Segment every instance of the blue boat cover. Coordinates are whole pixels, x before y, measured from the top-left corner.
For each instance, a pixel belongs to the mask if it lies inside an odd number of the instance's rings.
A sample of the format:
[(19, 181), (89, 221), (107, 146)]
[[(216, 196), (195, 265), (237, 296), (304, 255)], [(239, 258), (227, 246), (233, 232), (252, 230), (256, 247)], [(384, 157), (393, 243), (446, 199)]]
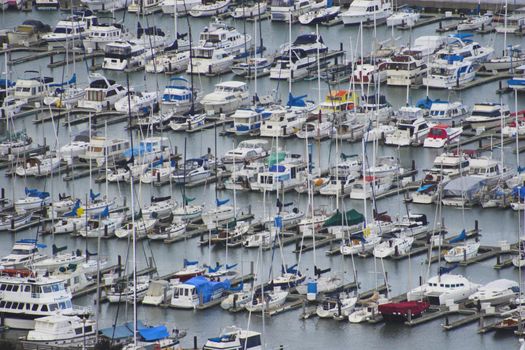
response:
[(287, 104), (287, 106), (292, 107), (305, 107), (306, 105), (306, 104), (304, 100), (307, 96), (308, 95), (304, 95), (295, 97), (290, 93), (289, 94), (289, 98)]
[(161, 326), (139, 329), (139, 334), (145, 341), (150, 342), (156, 341), (158, 340), (165, 339), (169, 337), (169, 333), (166, 327), (167, 326), (162, 325)]
[[(122, 339), (129, 338), (133, 336), (133, 322), (127, 322), (122, 325), (117, 325), (117, 326), (100, 329), (99, 332), (105, 337), (112, 339)], [(137, 323), (137, 328), (140, 332), (141, 330), (146, 328), (142, 321), (138, 320)]]
[(418, 192), (423, 192), (435, 186), (435, 184), (426, 184), (421, 186), (415, 191)]
[(222, 289), (226, 290), (231, 287), (231, 282), (227, 279), (221, 282), (211, 281), (202, 276), (197, 276), (192, 278), (185, 282), (185, 284), (192, 285), (194, 286), (196, 290), (198, 295), (202, 297), (202, 302), (205, 303), (210, 302), (213, 294), (218, 290)]
[(229, 202), (229, 199), (219, 200), (221, 199), (216, 199), (216, 204), (217, 206), (221, 206)]
[(186, 259), (184, 259), (184, 267), (196, 265), (198, 264), (198, 261), (190, 261)]
[(94, 193), (92, 189), (90, 189), (90, 197), (91, 201), (93, 201), (98, 197), (100, 196), (100, 193)]

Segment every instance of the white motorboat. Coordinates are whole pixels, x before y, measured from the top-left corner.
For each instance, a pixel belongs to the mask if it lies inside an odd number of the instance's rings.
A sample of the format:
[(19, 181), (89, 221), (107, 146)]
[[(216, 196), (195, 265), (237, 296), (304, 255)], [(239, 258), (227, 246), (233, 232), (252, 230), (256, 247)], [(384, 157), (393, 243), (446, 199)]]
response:
[(470, 108), (466, 105), (458, 101), (453, 102), (437, 100), (432, 102), (429, 110), (429, 114), (428, 116), (432, 122), (450, 124), (454, 123), (459, 122), (470, 114)]
[(32, 103), (42, 101), (49, 93), (52, 88), (53, 78), (49, 77), (41, 76), (41, 72), (30, 70), (24, 72), (24, 74), (22, 77), (17, 79), (12, 96), (16, 99), (25, 101), (27, 103)]
[(23, 349), (38, 349), (42, 347), (57, 347), (64, 348), (68, 347), (73, 348), (84, 346), (95, 346), (97, 327), (95, 320), (87, 319), (83, 319), (77, 316), (55, 314), (50, 316), (41, 317), (35, 320), (34, 325), (34, 329), (29, 331), (26, 337), (21, 339)]
[(202, 208), (201, 210), (202, 216), (201, 214), (202, 220), (207, 227), (216, 228), (218, 223), (226, 222), (233, 220), (236, 216), (236, 212), (232, 206), (226, 205), (221, 205), (202, 213)]
[(444, 124), (439, 124), (431, 127), (429, 132), (426, 137), (423, 144), (424, 147), (435, 148), (441, 148), (447, 145), (451, 145), (458, 140), (463, 131), (463, 127), (452, 127), (448, 125)]
[[(72, 84), (68, 86), (57, 87), (54, 91), (50, 92), (50, 95), (45, 97), (43, 101), (44, 105), (65, 108), (71, 108), (76, 107), (78, 101), (84, 98), (85, 94), (85, 89), (77, 87)], [(76, 80), (76, 76), (72, 79)]]
[(333, 6), (333, 1), (327, 1), (327, 7), (323, 8), (317, 8), (307, 12), (303, 14), (298, 17), (299, 22), (303, 25), (312, 25), (324, 23), (328, 23), (333, 20), (337, 18), (340, 14), (341, 10), (340, 6)]
[(477, 292), (474, 293), (468, 297), (469, 301), (484, 303), (489, 303), (492, 305), (497, 305), (509, 303), (510, 301), (515, 299), (519, 295), (520, 291), (519, 285), (516, 281), (505, 279), (497, 279), (486, 284), (480, 287)]
[(307, 139), (305, 138), (319, 140), (330, 137), (336, 133), (336, 131), (332, 123), (332, 122), (327, 121), (325, 122), (307, 122), (296, 134), (297, 137), (301, 139)]
[(210, 177), (212, 172), (210, 166), (207, 159), (203, 158), (195, 158), (191, 159), (187, 159), (183, 164), (178, 166), (175, 170), (171, 177), (175, 183), (182, 184), (192, 183), (193, 182), (203, 180)]
[(127, 0), (81, 0), (81, 3), (89, 8), (92, 12), (111, 12), (120, 10), (125, 9), (128, 2)]
[(251, 189), (257, 191), (286, 191), (292, 189), (308, 180), (308, 175), (305, 162), (300, 159), (296, 159), (291, 161), (281, 162), (277, 164), (269, 166), (268, 170), (257, 174), (257, 180), (251, 184)]
[(214, 92), (205, 95), (201, 101), (202, 104), (206, 113), (210, 115), (219, 114), (233, 114), (239, 107), (247, 105), (249, 101), (249, 93), (247, 84), (243, 82), (233, 81), (228, 81), (222, 83), (216, 84)]
[(262, 160), (268, 156), (270, 147), (268, 140), (262, 139), (253, 139), (251, 140), (242, 140), (234, 149), (227, 151), (221, 159), (221, 163), (225, 166), (227, 171), (239, 170), (246, 164)]
[[(67, 267), (71, 264), (75, 265), (79, 265), (83, 264), (86, 260), (86, 256), (79, 251), (69, 253), (58, 253), (46, 258), (32, 263), (35, 269), (42, 269), (46, 270), (51, 273), (58, 269), (62, 267)], [(54, 252), (57, 247), (53, 246)]]
[(407, 254), (410, 250), (414, 241), (414, 237), (393, 237), (381, 243), (374, 247), (373, 252), (374, 257), (379, 258), (386, 258), (392, 256), (396, 256), (403, 255)]
[(479, 289), (480, 285), (469, 281), (468, 279), (460, 275), (455, 275), (447, 273), (432, 277), (424, 284), (408, 292), (407, 297), (408, 301), (414, 301), (426, 298), (432, 305), (445, 305), (449, 302), (458, 302), (466, 299)]
[(28, 101), (25, 99), (17, 99), (13, 96), (6, 96), (2, 102), (0, 109), (0, 118), (15, 118), (16, 114), (20, 112), (23, 106), (27, 105)]
[(308, 75), (311, 69), (315, 68), (317, 64), (317, 57), (314, 55), (310, 55), (304, 50), (296, 48), (291, 50), (291, 54), (289, 53), (283, 54), (275, 58), (272, 68), (270, 70), (270, 79), (281, 80), (294, 80), (302, 78)]
[(485, 103), (476, 103), (473, 108), (471, 115), (464, 120), (470, 124), (472, 129), (487, 129), (501, 126), (501, 123), (505, 124), (506, 119), (510, 116), (510, 111), (507, 105), (503, 105), (498, 103), (483, 102)]
[(402, 107), (399, 111), (403, 110), (403, 116), (399, 120), (395, 130), (392, 134), (385, 136), (385, 144), (389, 145), (402, 146), (418, 145), (423, 143), (430, 130), (433, 125), (426, 121), (426, 120), (423, 116), (423, 110), (416, 107)]
[[(185, 47), (181, 47), (177, 44), (178, 49), (174, 51), (170, 50), (158, 55), (146, 62), (145, 67), (145, 71), (148, 73), (163, 73), (170, 74), (175, 73), (182, 72), (187, 70), (190, 59), (190, 50), (179, 51), (184, 49)], [(185, 42), (181, 42), (180, 46), (181, 45), (185, 45)], [(178, 42), (182, 40), (179, 39)]]
[(365, 140), (365, 142), (373, 142), (386, 139), (385, 138), (389, 135), (393, 134), (397, 129), (394, 125), (388, 124), (376, 123), (375, 125), (371, 125), (369, 129), (364, 132), (363, 137)]
[(202, 5), (202, 0), (164, 0), (161, 6), (162, 12), (166, 14), (175, 15), (175, 12), (179, 16), (183, 16), (188, 14), (190, 10), (194, 7), (198, 5)]
[(89, 77), (94, 79), (90, 83), (89, 88), (87, 88), (84, 98), (78, 101), (78, 107), (82, 108), (91, 109), (97, 111), (101, 111), (105, 109), (109, 110), (113, 107), (115, 103), (127, 94), (127, 89), (113, 80), (109, 80), (99, 74), (94, 74)]
[(268, 74), (270, 70), (272, 63), (268, 58), (264, 57), (249, 57), (246, 61), (242, 61), (231, 66), (231, 69), (234, 74), (238, 76), (251, 78), (256, 76), (254, 75), (262, 76)]
[(271, 21), (288, 22), (294, 22), (298, 17), (314, 8), (318, 8), (325, 7), (326, 2), (321, 1), (319, 4), (316, 2), (308, 0), (277, 0), (271, 2), (270, 13), (270, 17)]
[[(90, 30), (88, 34), (83, 40), (82, 42), (87, 52), (92, 52), (98, 50), (104, 50), (107, 45), (112, 43), (116, 40), (124, 40), (130, 38), (130, 34), (127, 30), (122, 24), (118, 23), (98, 23), (95, 25), (91, 26)], [(111, 5), (111, 2), (122, 1), (127, 1), (125, 0), (110, 0), (108, 5)], [(93, 1), (104, 2), (99, 0), (86, 0), (89, 1)]]
[(78, 156), (80, 162), (88, 163), (92, 163), (100, 167), (104, 165), (106, 161), (110, 164), (114, 164), (121, 160), (125, 160), (125, 153), (123, 153), (131, 147), (128, 139), (109, 138), (98, 136), (92, 136), (89, 142), (89, 146), (85, 153)]
[(153, 231), (147, 233), (147, 238), (151, 240), (162, 240), (171, 239), (183, 236), (186, 232), (187, 224), (183, 222), (173, 222), (170, 226), (163, 228), (156, 229)]
[(387, 65), (387, 61), (379, 61), (374, 64), (366, 63), (357, 63), (352, 73), (352, 77), (356, 85), (363, 84), (371, 84), (382, 83), (386, 81), (387, 77), (386, 69)]
[(285, 137), (293, 134), (302, 128), (307, 119), (306, 112), (307, 111), (293, 110), (282, 107), (278, 107), (271, 110), (271, 115), (268, 119), (264, 121), (261, 127), (260, 135), (264, 137)]
[(197, 276), (191, 278), (180, 284), (174, 286), (173, 294), (170, 305), (173, 307), (183, 309), (193, 309), (202, 304), (206, 304), (222, 297), (225, 291), (230, 288), (231, 284), (230, 280), (226, 279), (222, 280), (221, 282), (209, 280), (203, 276)]
[(128, 12), (137, 14), (148, 15), (160, 11), (163, 0), (131, 0), (131, 3), (127, 7)]
[(465, 84), (474, 80), (476, 75), (476, 70), (475, 65), (472, 61), (467, 61), (462, 57), (464, 56), (452, 55), (446, 60), (439, 60), (430, 64), (429, 71), (426, 77), (423, 78), (423, 85), (434, 88), (448, 89), (454, 87), (464, 86)]
[(180, 77), (175, 77), (170, 79), (170, 85), (166, 86), (162, 94), (161, 107), (161, 111), (165, 112), (171, 112), (182, 115), (191, 111), (192, 103), (194, 104), (199, 103), (199, 96), (198, 92), (192, 89), (190, 83), (186, 78)]
[[(157, 35), (155, 38), (148, 41), (143, 39), (119, 40), (106, 44), (104, 51), (104, 59), (101, 67), (106, 70), (112, 70), (121, 71), (140, 68), (145, 66), (146, 62), (154, 57), (158, 52), (160, 47), (164, 45), (164, 37), (159, 36), (156, 40)], [(155, 46), (150, 45), (154, 42)]]
[(372, 252), (376, 246), (380, 243), (382, 239), (380, 235), (375, 234), (371, 234), (366, 231), (368, 234), (358, 235), (351, 236), (349, 240), (342, 243), (340, 247), (340, 251), (343, 256), (362, 254), (366, 254)]
[(456, 246), (449, 250), (445, 252), (443, 256), (445, 260), (449, 263), (460, 262), (475, 257), (478, 253), (479, 248), (481, 243), (477, 242), (466, 242), (466, 243)]
[[(525, 24), (525, 8), (521, 7), (516, 9), (515, 9), (513, 13), (509, 16), (505, 12), (505, 20), (501, 23), (495, 26), (496, 33), (518, 33), (522, 28)], [(507, 11), (507, 7), (505, 5), (505, 11)]]
[(258, 1), (251, 5), (239, 6), (235, 8), (231, 15), (233, 18), (238, 19), (252, 18), (258, 16), (264, 15), (266, 13), (268, 5), (267, 5), (266, 1)]
[(362, 323), (372, 319), (377, 315), (379, 314), (378, 305), (378, 304), (374, 302), (370, 302), (357, 309), (347, 317), (350, 323)]
[(148, 305), (152, 305), (157, 306), (164, 303), (168, 303), (171, 299), (173, 291), (173, 287), (169, 281), (163, 280), (152, 280), (149, 285), (147, 292), (142, 301), (142, 304)]
[(411, 50), (400, 54), (392, 56), (386, 63), (387, 85), (396, 86), (418, 85), (422, 82), (424, 77), (427, 73), (428, 67), (426, 61), (420, 52)]
[[(0, 279), (0, 287), (3, 291), (2, 300), (0, 303), (0, 309), (4, 316), (4, 324), (12, 329), (19, 329), (30, 330), (35, 329), (35, 319), (47, 316), (55, 317), (59, 315), (67, 315), (85, 317), (89, 314), (90, 310), (86, 308), (75, 306), (71, 303), (72, 296), (64, 281), (56, 277), (40, 276), (30, 271), (12, 270), (4, 270)], [(61, 334), (65, 334), (66, 329), (61, 329)], [(19, 308), (19, 305), (25, 305), (25, 308)]]
[(198, 4), (192, 7), (189, 11), (190, 16), (195, 17), (206, 17), (215, 16), (226, 12), (231, 4), (231, 0), (219, 0), (206, 4)]
[(89, 32), (91, 27), (92, 26), (98, 24), (98, 19), (89, 11), (78, 11), (67, 19), (58, 21), (52, 33), (42, 35), (42, 39), (47, 42), (49, 46), (56, 47), (62, 47), (67, 46), (80, 45)]
[(457, 33), (455, 34), (450, 34), (447, 38), (447, 45), (436, 53), (436, 59), (445, 62), (451, 57), (462, 57), (464, 62), (483, 63), (491, 59), (494, 53), (494, 47), (482, 46), (479, 43), (472, 40), (473, 34), (467, 33)]
[(192, 114), (184, 116), (176, 116), (170, 120), (169, 124), (168, 124), (170, 128), (174, 131), (181, 131), (192, 130), (196, 128), (204, 125), (208, 114), (201, 113), (203, 114)]
[(366, 23), (373, 22), (379, 24), (385, 22), (389, 16), (393, 13), (390, 1), (372, 0), (357, 0), (352, 2), (348, 10), (342, 13), (341, 17), (345, 25), (357, 25), (361, 23)]
[(15, 242), (10, 253), (0, 259), (0, 265), (7, 269), (15, 269), (26, 268), (32, 264), (47, 259), (47, 256), (41, 253), (40, 250), (47, 247), (46, 245), (39, 243), (35, 240), (31, 239), (23, 239)]

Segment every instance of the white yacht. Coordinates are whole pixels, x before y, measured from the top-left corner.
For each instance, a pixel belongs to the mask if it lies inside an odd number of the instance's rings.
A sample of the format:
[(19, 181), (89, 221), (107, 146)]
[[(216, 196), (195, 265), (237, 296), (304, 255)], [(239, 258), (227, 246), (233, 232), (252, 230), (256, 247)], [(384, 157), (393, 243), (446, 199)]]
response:
[(210, 23), (200, 34), (198, 45), (192, 48), (190, 63), (185, 71), (190, 74), (215, 74), (230, 71), (234, 58), (240, 55), (245, 54), (246, 48), (250, 46), (251, 36), (246, 34), (242, 34), (234, 27), (219, 21), (215, 21)]
[(271, 115), (268, 119), (264, 121), (261, 127), (260, 135), (264, 137), (284, 137), (292, 135), (302, 128), (307, 119), (307, 115), (306, 111), (288, 109), (283, 107), (276, 107), (271, 110)]
[(216, 114), (232, 114), (240, 107), (248, 104), (249, 100), (249, 93), (247, 84), (245, 82), (233, 81), (227, 81), (215, 85), (215, 90), (211, 93), (205, 95), (201, 101), (202, 104), (206, 113), (211, 115)]
[(227, 12), (229, 7), (231, 4), (231, 0), (219, 0), (207, 4), (201, 3), (203, 4), (198, 4), (192, 7), (189, 11), (190, 16), (195, 17), (208, 17), (218, 15)]
[(280, 290), (278, 287), (273, 290), (265, 290), (263, 295), (259, 294), (254, 296), (245, 306), (246, 310), (250, 312), (261, 312), (274, 310), (280, 307), (284, 304), (289, 293), (288, 291)]
[(297, 186), (302, 184), (308, 179), (308, 175), (305, 163), (302, 160), (298, 159), (294, 161), (284, 162), (270, 166), (267, 171), (258, 174), (256, 182), (252, 183), (251, 186), (252, 190), (264, 192), (265, 191), (285, 191), (290, 190)]
[(35, 1), (34, 5), (37, 10), (57, 10), (59, 9), (60, 5), (58, 0), (35, 0)]
[(426, 77), (423, 78), (423, 85), (433, 88), (449, 89), (450, 88), (464, 86), (465, 84), (474, 80), (476, 76), (476, 70), (475, 65), (473, 62), (465, 60), (462, 56), (452, 55), (445, 60), (439, 60), (430, 64), (429, 71)]
[(498, 103), (483, 102), (485, 103), (476, 103), (473, 108), (471, 115), (464, 120), (470, 124), (471, 128), (475, 130), (479, 128), (486, 129), (502, 126), (506, 124), (506, 119), (510, 117), (510, 111), (507, 105), (503, 105)]
[(357, 25), (361, 23), (374, 22), (379, 24), (385, 22), (389, 16), (393, 14), (391, 3), (390, 1), (376, 0), (355, 0), (350, 5), (349, 9), (341, 14), (341, 17), (345, 25)]
[(100, 74), (92, 75), (93, 80), (91, 81), (89, 86), (86, 90), (84, 98), (78, 101), (78, 107), (94, 110), (98, 112), (105, 109), (110, 110), (118, 100), (127, 95), (127, 89), (113, 80), (109, 80)]
[(89, 8), (92, 12), (111, 12), (121, 10), (126, 8), (128, 0), (81, 0), (81, 3)]
[(232, 17), (236, 19), (251, 18), (265, 14), (267, 10), (268, 6), (266, 1), (260, 1), (262, 2), (257, 1), (252, 5), (240, 6), (235, 8), (231, 15)]
[(0, 259), (0, 265), (7, 269), (14, 269), (25, 268), (32, 264), (43, 260), (47, 258), (47, 256), (41, 253), (40, 249), (46, 248), (46, 245), (39, 243), (35, 240), (31, 239), (23, 239), (15, 242), (12, 249), (10, 254)]
[(163, 92), (160, 106), (162, 112), (173, 112), (177, 114), (186, 114), (191, 110), (192, 100), (194, 104), (199, 101), (198, 96), (199, 96), (198, 91), (192, 90), (190, 82), (186, 78), (180, 77), (175, 77), (170, 79), (170, 85), (166, 86)]
[(147, 15), (161, 10), (161, 6), (164, 0), (131, 0), (131, 2), (128, 6), (128, 12), (133, 13)]
[(84, 12), (79, 12), (68, 18), (67, 19), (58, 21), (52, 33), (42, 35), (42, 39), (48, 43), (51, 47), (59, 47), (75, 45), (80, 45), (91, 29), (91, 26), (99, 24), (96, 16), (92, 15), (88, 10)]
[(317, 65), (317, 57), (313, 55), (308, 55), (307, 52), (301, 49), (292, 49), (291, 54), (287, 53), (275, 58), (274, 63), (270, 71), (270, 79), (281, 80), (294, 80), (302, 78), (308, 75), (311, 69), (315, 68)]
[(307, 139), (321, 140), (325, 138), (329, 138), (336, 133), (335, 127), (334, 127), (332, 122), (328, 121), (321, 122), (308, 122), (303, 125), (301, 129), (296, 132), (296, 136), (301, 139)]
[(98, 136), (93, 136), (90, 141), (89, 146), (85, 154), (79, 156), (80, 161), (87, 163), (92, 162), (98, 166), (102, 166), (107, 161), (112, 164), (119, 160), (124, 159), (124, 152), (130, 148), (129, 140), (125, 139), (109, 138)]
[[(106, 70), (112, 70), (123, 71), (127, 69), (137, 69), (145, 66), (146, 62), (156, 55), (158, 50), (156, 47), (149, 47), (149, 45), (144, 45), (141, 40), (116, 40), (111, 43), (106, 44), (104, 51), (104, 59), (101, 67)], [(155, 39), (151, 41), (155, 44)]]
[(46, 316), (67, 315), (86, 315), (89, 310), (73, 307), (71, 302), (72, 296), (62, 280), (52, 277), (33, 276), (31, 273), (15, 272), (4, 272), (0, 278), (0, 290), (2, 290), (2, 298), (0, 302), (0, 309), (4, 316), (4, 325), (14, 329), (26, 329), (30, 330), (35, 328), (35, 319)]
[(24, 72), (24, 77), (17, 79), (13, 94), (13, 97), (18, 100), (22, 100), (27, 103), (42, 101), (51, 91), (51, 85), (53, 82), (53, 78), (49, 77), (42, 77), (38, 71), (29, 70)]
[(449, 301), (455, 303), (466, 299), (480, 288), (480, 285), (471, 282), (466, 278), (460, 275), (446, 274), (442, 274), (430, 278), (426, 283), (408, 292), (407, 297), (408, 301), (414, 301), (424, 299), (428, 299), (429, 302), (434, 305), (446, 305)]
[(277, 0), (271, 2), (270, 11), (270, 17), (271, 21), (290, 22), (290, 21), (294, 22), (298, 17), (312, 9), (314, 2), (309, 0)]
[(450, 56), (459, 56), (463, 57), (463, 61), (469, 61), (473, 63), (483, 63), (491, 59), (494, 53), (494, 47), (482, 46), (477, 42), (471, 40), (472, 34), (468, 33), (459, 33), (455, 34), (450, 34), (447, 38), (447, 43), (445, 47), (437, 52), (436, 55), (438, 60), (447, 61)]
[(34, 329), (29, 331), (26, 337), (22, 338), (22, 347), (25, 349), (36, 349), (47, 346), (64, 348), (69, 347), (73, 348), (85, 346), (95, 346), (97, 328), (96, 321), (89, 319), (85, 320), (77, 316), (55, 315), (41, 317), (36, 319)]
[(107, 45), (115, 41), (124, 39), (129, 36), (129, 33), (124, 26), (118, 23), (104, 24), (100, 23), (92, 26), (87, 36), (82, 41), (85, 48), (87, 52), (90, 52), (98, 50), (104, 50)]
[(470, 108), (466, 105), (461, 102), (457, 101), (453, 102), (437, 100), (432, 102), (432, 104), (429, 110), (428, 118), (433, 122), (450, 124), (453, 122), (459, 122), (470, 114)]
[(389, 145), (404, 146), (409, 146), (414, 144), (418, 145), (423, 143), (425, 138), (433, 125), (426, 121), (423, 116), (423, 110), (416, 107), (403, 107), (399, 110), (402, 112), (402, 119), (400, 118), (397, 125), (397, 129), (391, 134), (386, 136), (385, 140), (385, 144)]
[(478, 291), (468, 297), (469, 300), (475, 302), (487, 303), (491, 303), (491, 305), (496, 305), (505, 304), (516, 298), (520, 292), (520, 288), (518, 282), (512, 280), (504, 279), (499, 279), (490, 282), (480, 287)]
[(410, 54), (406, 53), (393, 56), (388, 60), (386, 65), (387, 85), (398, 86), (416, 85), (421, 83), (427, 72), (427, 64), (419, 52), (414, 52)]
[(382, 194), (392, 188), (393, 182), (393, 177), (387, 176), (382, 177), (376, 176), (364, 176), (366, 177), (356, 180), (351, 183), (350, 192), (350, 198), (355, 199), (360, 199), (371, 198), (372, 195), (377, 196)]
[(193, 8), (198, 5), (202, 5), (202, 0), (164, 0), (161, 6), (162, 12), (166, 14), (174, 15), (176, 13), (180, 16), (188, 15)]
[(271, 112), (267, 111), (260, 107), (254, 108), (240, 108), (236, 110), (234, 114), (230, 115), (234, 122), (233, 130), (236, 135), (248, 135), (259, 132), (261, 126), (263, 122), (271, 116)]
[(268, 140), (262, 139), (253, 139), (251, 140), (242, 140), (234, 149), (227, 151), (221, 159), (222, 164), (226, 167), (227, 170), (232, 171), (233, 169), (238, 170), (242, 168), (245, 164), (257, 161), (266, 158), (269, 154), (270, 146)]
[(220, 336), (208, 339), (204, 345), (203, 350), (261, 350), (263, 349), (261, 337), (261, 333), (248, 330), (243, 330), (235, 326), (231, 326), (221, 330)]

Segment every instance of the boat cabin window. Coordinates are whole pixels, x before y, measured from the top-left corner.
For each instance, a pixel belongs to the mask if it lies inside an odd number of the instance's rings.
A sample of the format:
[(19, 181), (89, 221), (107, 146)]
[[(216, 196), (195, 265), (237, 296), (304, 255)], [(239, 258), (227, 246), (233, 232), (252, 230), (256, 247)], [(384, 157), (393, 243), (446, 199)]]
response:
[(81, 327), (79, 328), (75, 328), (75, 334), (78, 335), (82, 334), (82, 329)]
[(46, 305), (42, 305), (41, 310), (43, 312), (48, 312), (48, 306)]
[(32, 307), (32, 311), (37, 311), (38, 307), (38, 304), (34, 304)]
[(56, 304), (50, 304), (49, 307), (50, 311), (52, 311), (52, 312), (58, 309), (58, 305)]
[(89, 333), (93, 331), (91, 330), (93, 330), (91, 325), (87, 326), (85, 326), (84, 331), (85, 333)]

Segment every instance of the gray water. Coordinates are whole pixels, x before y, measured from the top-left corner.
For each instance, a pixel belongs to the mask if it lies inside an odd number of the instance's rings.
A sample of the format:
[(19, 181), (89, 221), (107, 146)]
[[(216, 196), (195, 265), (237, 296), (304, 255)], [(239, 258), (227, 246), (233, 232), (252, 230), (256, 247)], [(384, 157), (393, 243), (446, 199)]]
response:
[[(230, 314), (217, 307), (200, 312), (138, 306), (139, 319), (153, 323), (161, 323), (187, 330), (189, 334), (198, 336), (200, 346), (207, 337), (217, 336), (222, 327), (233, 324), (264, 332), (265, 342), (270, 350), (282, 344), (289, 349), (456, 349), (517, 349), (519, 345), (515, 336), (494, 334), (478, 335), (475, 324), (450, 332), (443, 332), (440, 319), (413, 328), (390, 324), (368, 325), (317, 319), (299, 320), (300, 309), (269, 318), (244, 313)], [(145, 267), (146, 256), (153, 255), (161, 275), (180, 268), (184, 258), (206, 262), (238, 262), (245, 273), (249, 272), (249, 263), (253, 261), (263, 280), (267, 280), (272, 262), (271, 252), (265, 252), (259, 260), (256, 252), (238, 249), (211, 249), (198, 247), (196, 238), (170, 245), (144, 242), (139, 243), (138, 267)], [(445, 223), (452, 233), (471, 228), (475, 220), (479, 220), (483, 244), (496, 244), (503, 239), (514, 243), (518, 236), (518, 215), (510, 210), (473, 208), (464, 211), (446, 207), (443, 211)], [(57, 198), (58, 191), (84, 197), (89, 188), (105, 193), (105, 184), (89, 184), (89, 177), (70, 182), (61, 181), (62, 173), (50, 179), (42, 180), (0, 177), (0, 187), (6, 187), (8, 196), (15, 198), (23, 196), (24, 186), (49, 190)], [(425, 256), (416, 256), (409, 261), (384, 261), (384, 268), (388, 275), (392, 295), (401, 294), (416, 284), (419, 276), (425, 276)], [(13, 81), (26, 70), (35, 69), (58, 80), (70, 77), (73, 71), (77, 72), (80, 84), (87, 84), (87, 72), (85, 63), (77, 63), (66, 68), (47, 69), (48, 58), (12, 67)], [(188, 157), (201, 156), (210, 147), (214, 153), (214, 129), (190, 135), (167, 133), (172, 145), (182, 152), (185, 138), (188, 145)], [(493, 259), (466, 268), (461, 266), (455, 270), (478, 283), (485, 283), (498, 278), (518, 279), (518, 271), (513, 269), (495, 270)], [(469, 104), (485, 101), (499, 101), (500, 97), (495, 93), (498, 83), (492, 83), (460, 93), (431, 90), (430, 98), (460, 99)], [(406, 168), (414, 159), (419, 170), (428, 168), (439, 150), (381, 147), (377, 154), (398, 156)], [(342, 42), (349, 56), (350, 46), (355, 52), (358, 28), (340, 26), (318, 28), (329, 48), (337, 49)], [(383, 283), (382, 267), (372, 259), (357, 259), (355, 263), (362, 290), (369, 290)], [(237, 193), (236, 205), (247, 211), (249, 204), (257, 217), (274, 211), (275, 195), (268, 195), (266, 199), (259, 193)], [(5, 12), (0, 14), (0, 29), (14, 27), (26, 19), (38, 19), (52, 25), (65, 14), (34, 11), (30, 13)], [(15, 121), (16, 130), (25, 128), (37, 143), (56, 144), (52, 123), (34, 124), (30, 116)], [(288, 25), (263, 21), (262, 28), (264, 43), (270, 53), (288, 40)], [(341, 257), (327, 257), (324, 253), (327, 248), (319, 248), (316, 253), (317, 266), (330, 267), (335, 271), (345, 271), (346, 281), (353, 281), (352, 261)], [(130, 73), (131, 85), (136, 89), (161, 90), (168, 81), (168, 76)], [(150, 195), (170, 194), (180, 199), (180, 188), (135, 186), (137, 208), (148, 204)], [(96, 242), (62, 235), (42, 237), (46, 244), (68, 245), (69, 249), (89, 247), (90, 252), (96, 250)], [(116, 254), (126, 257), (128, 246), (124, 240), (102, 240), (100, 253), (116, 262)], [(335, 161), (335, 144), (325, 141), (314, 145), (314, 161), (321, 159), (321, 167)], [(288, 82), (280, 83), (264, 78), (258, 81), (259, 95), (275, 92), (284, 100), (288, 92)], [(395, 216), (406, 214), (401, 195), (378, 201), (378, 208)], [(437, 24), (408, 31), (394, 31), (400, 45), (422, 35), (433, 35)], [(187, 194), (210, 207), (214, 205), (215, 194), (212, 186), (187, 189)], [(15, 234), (3, 234), (0, 255), (6, 255), (16, 239), (36, 236), (37, 228)], [(141, 20), (142, 25), (157, 25), (173, 35), (173, 18), (156, 14)], [(293, 94), (308, 94), (310, 99), (317, 100), (319, 93), (316, 81), (293, 83)], [(405, 105), (406, 88), (382, 87), (382, 91), (395, 107)], [(232, 74), (216, 77), (197, 77), (196, 86), (207, 93), (217, 82), (231, 80)], [(113, 324), (117, 305), (102, 304), (101, 327)], [(499, 53), (503, 47), (502, 36), (492, 34), (474, 37), (483, 44), (494, 46)], [(218, 136), (217, 141), (217, 155), (222, 154), (233, 147), (234, 138)], [(110, 185), (109, 197), (129, 197), (129, 185)], [(304, 142), (291, 138), (285, 141), (286, 150), (305, 154)], [(128, 137), (124, 123), (107, 127), (107, 135)], [(424, 213), (434, 222), (435, 206), (412, 205), (410, 210)], [(301, 271), (306, 274), (313, 265), (313, 251), (301, 256)], [(307, 197), (289, 191), (285, 201), (295, 201), (304, 210), (307, 204)], [(513, 145), (503, 148), (506, 164), (512, 168), (516, 167), (516, 156), (512, 153)], [(194, 39), (209, 20), (190, 18)], [(364, 54), (372, 48), (374, 29), (364, 29)], [(69, 141), (69, 131), (61, 122), (58, 128), (58, 144), (63, 145)], [(360, 144), (344, 143), (339, 147), (343, 153), (361, 153)], [(253, 23), (227, 20), (241, 30), (253, 35)], [(363, 212), (363, 202), (346, 199), (342, 207)], [(300, 257), (293, 252), (293, 246), (284, 247), (285, 262), (291, 264)], [(391, 31), (385, 27), (378, 27), (376, 37), (379, 42), (393, 37)], [(334, 199), (316, 196), (315, 205), (335, 208)], [(293, 25), (292, 38), (301, 33), (316, 31), (314, 27)], [(130, 306), (120, 306), (119, 320), (130, 320), (132, 315)], [(132, 32), (136, 27), (136, 15), (125, 14), (125, 22)], [(414, 102), (427, 94), (424, 90), (410, 90), (410, 100)], [(126, 74), (109, 72), (105, 75), (125, 84)], [(93, 305), (93, 295), (76, 299), (76, 304)], [(503, 95), (501, 100), (514, 108), (514, 96)], [(187, 20), (179, 19), (179, 32), (187, 32)], [(87, 128), (86, 124), (70, 127), (73, 134)], [(273, 263), (274, 269), (280, 270), (281, 259), (277, 253)], [(233, 198), (233, 194), (227, 191), (219, 191), (219, 198)], [(509, 44), (523, 43), (521, 38), (508, 36)], [(324, 98), (329, 88), (322, 82), (320, 95)], [(518, 110), (525, 108), (525, 101), (519, 96)], [(500, 150), (495, 150), (492, 157), (500, 158)], [(191, 336), (182, 345), (192, 346)], [(121, 20), (124, 12), (117, 12), (116, 17)], [(437, 266), (433, 264), (431, 274), (436, 274)], [(10, 332), (7, 336), (18, 336), (19, 332)], [(4, 60), (1, 56), (0, 61), (3, 70)]]

